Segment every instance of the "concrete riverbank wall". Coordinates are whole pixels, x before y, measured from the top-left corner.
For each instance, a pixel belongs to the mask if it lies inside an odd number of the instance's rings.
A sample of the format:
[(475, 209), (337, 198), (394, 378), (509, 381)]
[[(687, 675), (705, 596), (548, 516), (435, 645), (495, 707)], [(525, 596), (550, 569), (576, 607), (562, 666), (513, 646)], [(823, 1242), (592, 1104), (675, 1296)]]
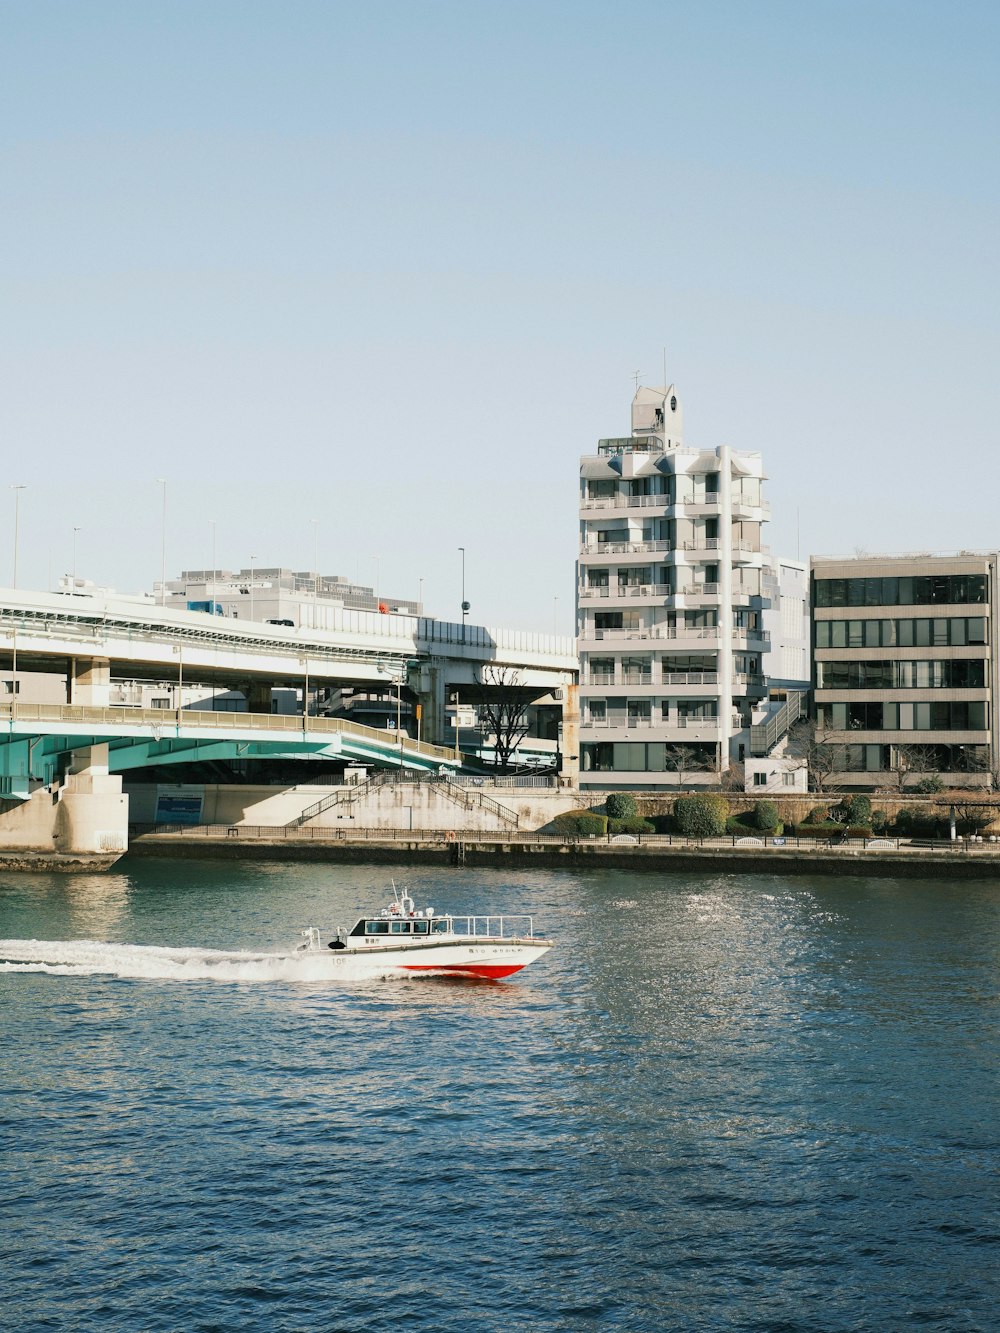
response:
[[(133, 824), (156, 824), (163, 799), (190, 803), (198, 825), (255, 826), (282, 826), (294, 823), (310, 806), (331, 802), (328, 807), (306, 821), (309, 828), (349, 830), (382, 828), (397, 831), (430, 830), (492, 832), (515, 827), (519, 832), (548, 830), (553, 818), (566, 812), (604, 811), (604, 795), (565, 788), (507, 786), (487, 782), (459, 787), (427, 780), (391, 782), (353, 792), (349, 786), (178, 785), (126, 784)], [(753, 808), (762, 799), (776, 804), (781, 821), (788, 827), (804, 821), (814, 807), (836, 805), (841, 794), (793, 793), (781, 798), (738, 792), (725, 794), (731, 813), (738, 814)], [(994, 815), (1000, 820), (1000, 804), (992, 797), (966, 792), (934, 797), (883, 793), (872, 800), (891, 819), (902, 807), (932, 807), (946, 817), (952, 803), (972, 802), (987, 824)], [(668, 815), (678, 793), (664, 792), (638, 796), (639, 812), (646, 817)], [(456, 792), (466, 793), (466, 804), (459, 802)]]
[(601, 839), (570, 841), (530, 834), (500, 836), (468, 833), (453, 842), (432, 831), (391, 835), (382, 830), (306, 834), (285, 828), (235, 827), (140, 833), (131, 840), (130, 856), (314, 861), (361, 864), (419, 864), (457, 867), (619, 869), (664, 873), (696, 870), (726, 873), (751, 873), (996, 879), (1000, 887), (1000, 852), (996, 845), (961, 842), (934, 845), (877, 840), (841, 845), (753, 840), (753, 846), (722, 840), (691, 841), (654, 837), (622, 842)]

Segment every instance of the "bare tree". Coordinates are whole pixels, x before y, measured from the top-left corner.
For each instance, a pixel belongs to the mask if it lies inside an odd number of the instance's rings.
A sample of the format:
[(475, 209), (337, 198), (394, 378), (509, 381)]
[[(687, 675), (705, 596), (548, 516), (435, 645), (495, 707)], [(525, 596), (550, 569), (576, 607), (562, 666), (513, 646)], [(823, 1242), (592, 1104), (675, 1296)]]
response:
[(481, 723), (492, 738), (497, 768), (502, 772), (508, 771), (513, 755), (528, 732), (528, 712), (530, 698), (523, 688), (521, 674), (516, 668), (488, 664), (480, 669), (477, 682), (480, 688), (478, 701)]
[(677, 774), (677, 785), (679, 789), (684, 785), (686, 775), (699, 771), (704, 771), (705, 767), (701, 753), (696, 746), (681, 743), (666, 746), (664, 763), (667, 770)]
[(833, 783), (834, 775), (846, 770), (846, 746), (842, 744), (817, 740), (815, 735), (801, 748), (808, 772), (808, 784), (811, 791), (822, 794), (830, 790)]
[(892, 788), (901, 794), (936, 776), (938, 771), (938, 754), (933, 746), (911, 744), (895, 746), (892, 774)]

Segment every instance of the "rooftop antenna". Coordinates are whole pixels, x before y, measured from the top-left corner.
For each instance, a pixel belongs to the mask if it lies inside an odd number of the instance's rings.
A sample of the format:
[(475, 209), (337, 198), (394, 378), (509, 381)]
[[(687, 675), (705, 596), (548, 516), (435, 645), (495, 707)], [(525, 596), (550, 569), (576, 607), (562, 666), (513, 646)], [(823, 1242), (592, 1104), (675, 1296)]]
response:
[(642, 372), (637, 370), (638, 371), (633, 372), (633, 377), (635, 384), (635, 391), (637, 392), (639, 385), (639, 380)]

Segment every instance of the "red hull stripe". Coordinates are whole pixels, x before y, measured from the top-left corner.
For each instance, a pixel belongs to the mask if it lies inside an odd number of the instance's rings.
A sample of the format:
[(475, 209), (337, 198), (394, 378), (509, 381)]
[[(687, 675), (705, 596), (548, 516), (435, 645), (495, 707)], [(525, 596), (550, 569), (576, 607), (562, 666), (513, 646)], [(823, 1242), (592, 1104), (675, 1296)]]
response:
[(496, 979), (504, 978), (522, 969), (525, 964), (447, 964), (427, 965), (413, 964), (399, 965), (405, 970), (435, 972), (446, 972), (466, 974)]

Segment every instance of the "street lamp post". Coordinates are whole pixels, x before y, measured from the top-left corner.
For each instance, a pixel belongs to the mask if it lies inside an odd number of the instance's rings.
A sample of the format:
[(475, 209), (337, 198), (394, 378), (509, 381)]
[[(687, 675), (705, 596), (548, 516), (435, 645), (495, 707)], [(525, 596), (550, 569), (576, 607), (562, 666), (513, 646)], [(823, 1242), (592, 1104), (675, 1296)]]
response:
[(15, 492), (14, 546), (13, 557), (12, 588), (17, 589), (19, 549), (19, 513), (21, 493), (27, 487), (23, 484), (18, 484), (11, 487)]
[(158, 483), (162, 488), (161, 523), (161, 594), (160, 598), (161, 606), (165, 605), (166, 530), (167, 494), (167, 482), (165, 478), (158, 478)]
[(462, 629), (461, 640), (463, 644), (466, 642), (466, 618), (470, 607), (465, 595), (465, 548), (463, 546), (458, 548), (461, 554), (461, 605), (462, 619), (461, 623)]
[(74, 593), (76, 589), (77, 573), (77, 535), (82, 528), (74, 525), (73, 532), (72, 584)]
[[(12, 585), (15, 590), (17, 586), (19, 549), (19, 518), (20, 496), (21, 491), (26, 488), (23, 484), (12, 486), (15, 492), (15, 510), (13, 568)], [(13, 622), (12, 641), (12, 679), (11, 683), (12, 699), (12, 718), (16, 718), (17, 714), (18, 689), (17, 674), (17, 621), (16, 616)]]
[(217, 559), (216, 555), (217, 545), (216, 519), (209, 519), (212, 535), (212, 569), (211, 592), (211, 605), (210, 609), (213, 617), (216, 613), (217, 579)]

